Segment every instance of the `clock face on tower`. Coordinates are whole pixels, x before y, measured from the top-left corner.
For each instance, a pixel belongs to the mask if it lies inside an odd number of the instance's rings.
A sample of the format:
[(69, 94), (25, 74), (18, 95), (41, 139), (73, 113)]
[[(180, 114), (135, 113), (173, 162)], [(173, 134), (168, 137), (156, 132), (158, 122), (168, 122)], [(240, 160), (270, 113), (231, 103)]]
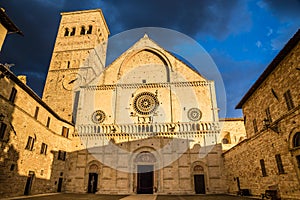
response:
[(64, 79), (63, 77), (62, 85), (64, 89), (69, 91), (74, 90), (80, 87), (81, 81), (82, 83), (82, 78), (80, 74), (76, 73), (70, 73), (66, 75), (65, 75)]

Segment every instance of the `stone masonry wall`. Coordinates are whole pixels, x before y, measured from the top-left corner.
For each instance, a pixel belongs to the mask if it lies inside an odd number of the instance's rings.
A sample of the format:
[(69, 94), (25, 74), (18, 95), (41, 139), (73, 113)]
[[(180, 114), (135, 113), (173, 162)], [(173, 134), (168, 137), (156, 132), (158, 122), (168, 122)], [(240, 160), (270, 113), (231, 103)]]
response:
[[(28, 174), (34, 172), (34, 177), (30, 193), (32, 194), (52, 192), (56, 192), (58, 187), (58, 178), (64, 179), (65, 173), (65, 161), (58, 160), (58, 151), (72, 151), (71, 140), (73, 132), (73, 126), (59, 119), (46, 107), (36, 100), (29, 92), (24, 90), (25, 85), (21, 83), (16, 84), (12, 79), (14, 75), (10, 75), (8, 80), (7, 77), (0, 79), (0, 86), (1, 90), (0, 97), (0, 113), (4, 115), (4, 119), (0, 125), (6, 124), (6, 128), (3, 136), (0, 140), (0, 186), (1, 190), (0, 197), (22, 195), (24, 192)], [(14, 102), (8, 101), (13, 87), (17, 92)], [(34, 139), (33, 148), (28, 149), (26, 148), (29, 136)], [(69, 134), (68, 138), (62, 136), (62, 127), (69, 128)], [(41, 153), (42, 143), (47, 145), (46, 153)], [(36, 107), (40, 108), (36, 118), (35, 113)], [(48, 119), (50, 119), (49, 123), (47, 127)]]

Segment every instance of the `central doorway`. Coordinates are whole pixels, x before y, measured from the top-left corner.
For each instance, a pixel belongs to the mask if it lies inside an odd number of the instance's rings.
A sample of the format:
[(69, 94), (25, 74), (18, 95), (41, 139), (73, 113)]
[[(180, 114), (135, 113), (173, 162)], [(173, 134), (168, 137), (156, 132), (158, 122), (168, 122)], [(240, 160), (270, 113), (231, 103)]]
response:
[(153, 169), (154, 169), (153, 165), (138, 165), (137, 168), (138, 171), (137, 176), (137, 193), (140, 194), (153, 194), (153, 182), (154, 176)]
[(200, 174), (198, 175), (194, 175), (194, 179), (195, 193), (198, 194), (205, 194), (205, 185), (204, 174)]

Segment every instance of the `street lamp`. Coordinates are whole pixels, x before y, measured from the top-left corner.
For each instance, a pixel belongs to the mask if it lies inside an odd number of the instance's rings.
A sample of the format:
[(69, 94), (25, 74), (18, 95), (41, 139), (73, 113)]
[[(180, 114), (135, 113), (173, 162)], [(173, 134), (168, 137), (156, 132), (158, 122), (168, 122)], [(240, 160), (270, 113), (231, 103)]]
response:
[(272, 125), (271, 124), (270, 120), (266, 118), (263, 120), (263, 124), (264, 128), (273, 130), (275, 132), (278, 134), (279, 134), (279, 128), (277, 123)]

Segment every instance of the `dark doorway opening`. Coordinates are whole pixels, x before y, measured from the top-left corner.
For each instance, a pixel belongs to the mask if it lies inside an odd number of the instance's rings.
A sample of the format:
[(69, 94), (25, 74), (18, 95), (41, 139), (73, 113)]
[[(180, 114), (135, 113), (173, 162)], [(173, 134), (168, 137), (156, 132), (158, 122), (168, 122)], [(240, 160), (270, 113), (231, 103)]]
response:
[(31, 193), (31, 189), (33, 181), (35, 175), (33, 171), (29, 171), (29, 172), (26, 183), (24, 193), (24, 195), (30, 195)]
[(241, 190), (239, 177), (236, 177), (236, 179), (238, 190), (239, 192)]
[(205, 184), (204, 175), (202, 174), (200, 175), (194, 175), (194, 182), (195, 190), (196, 194), (205, 194)]
[(62, 190), (62, 188), (63, 178), (59, 178), (58, 183), (58, 185), (57, 192), (61, 192)]
[(96, 193), (97, 191), (98, 178), (98, 174), (96, 173), (89, 173), (88, 186), (88, 193)]
[(138, 171), (137, 178), (137, 193), (140, 194), (153, 194), (153, 182), (154, 176), (153, 169), (153, 165), (139, 165), (137, 166)]

